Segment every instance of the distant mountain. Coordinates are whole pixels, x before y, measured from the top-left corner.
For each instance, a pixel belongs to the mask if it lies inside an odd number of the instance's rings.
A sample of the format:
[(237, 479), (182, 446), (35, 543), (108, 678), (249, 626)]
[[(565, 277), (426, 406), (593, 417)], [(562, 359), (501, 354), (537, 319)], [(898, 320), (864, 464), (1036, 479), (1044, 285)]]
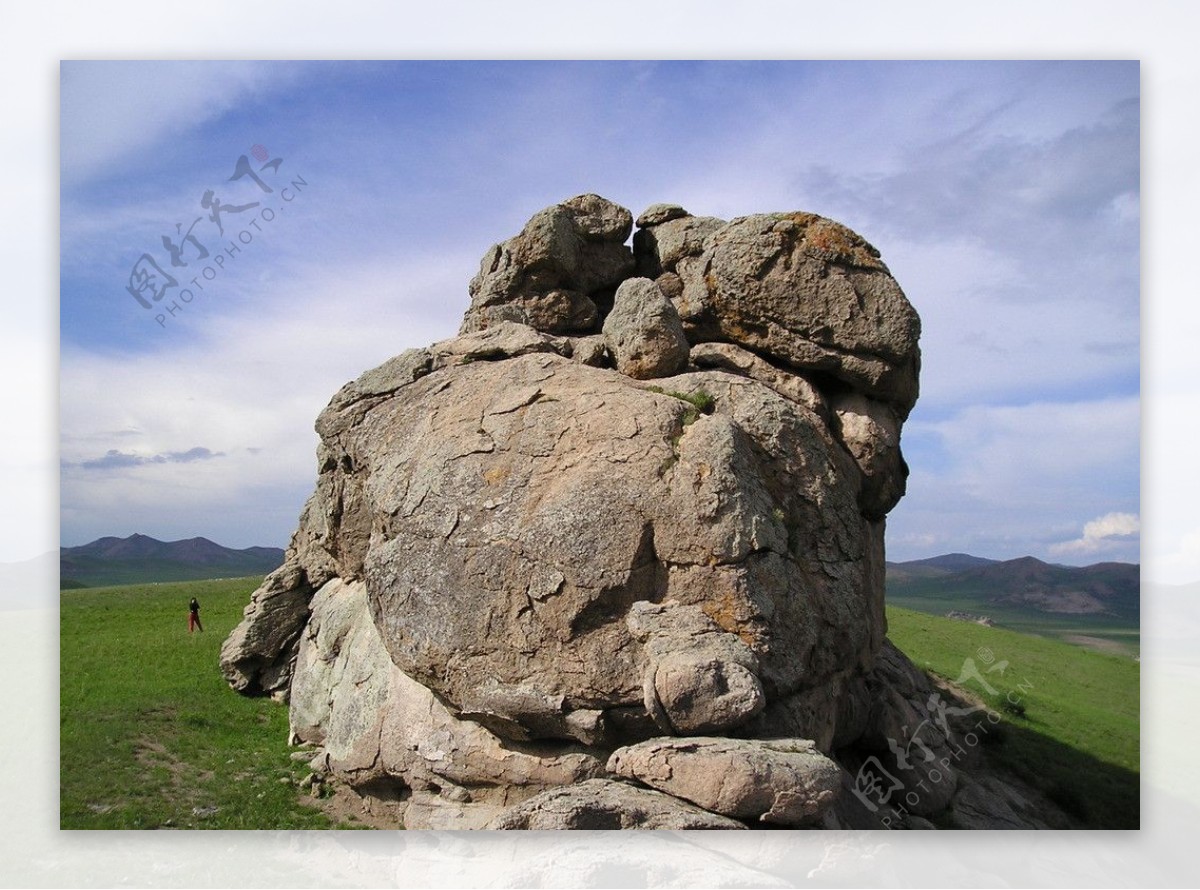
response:
[(1140, 613), (1140, 566), (1117, 563), (1103, 563), (1081, 568), (1048, 564), (1030, 556), (960, 571), (951, 583), (959, 589), (970, 589), (986, 595), (990, 602), (1027, 607), (1047, 613), (1068, 614), (1105, 614), (1138, 621)]
[(202, 537), (170, 542), (164, 542), (142, 534), (135, 534), (126, 538), (104, 537), (85, 545), (60, 549), (60, 588), (102, 586), (164, 581), (184, 581), (266, 574), (282, 564), (285, 552), (280, 548), (254, 547), (237, 550), (224, 547)]
[(996, 563), (997, 561), (961, 553), (952, 553), (930, 558), (900, 563), (887, 563), (888, 579), (897, 578), (937, 577)]
[(1137, 629), (1140, 624), (1140, 566), (1122, 563), (1101, 563), (1085, 567), (1053, 565), (1029, 556), (1005, 561), (987, 560), (962, 554), (951, 554), (930, 559), (887, 564), (887, 599), (896, 605), (942, 615), (954, 610), (992, 618), (997, 625), (1026, 630), (1057, 629), (1064, 633), (1075, 630), (1115, 632), (1119, 628)]

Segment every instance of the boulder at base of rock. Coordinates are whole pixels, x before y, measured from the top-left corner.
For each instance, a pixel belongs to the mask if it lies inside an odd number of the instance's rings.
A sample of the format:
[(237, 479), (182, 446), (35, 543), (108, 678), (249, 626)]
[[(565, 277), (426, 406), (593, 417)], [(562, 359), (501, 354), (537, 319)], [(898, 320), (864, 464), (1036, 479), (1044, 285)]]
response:
[(735, 818), (796, 826), (816, 824), (835, 801), (842, 785), (843, 769), (819, 751), (812, 741), (801, 739), (754, 740), (718, 738), (669, 738), (656, 739), (616, 750), (609, 759), (608, 770), (616, 775), (636, 780), (673, 795), (693, 802), (705, 809)]
[(677, 830), (702, 829), (734, 830), (746, 828), (742, 823), (703, 810), (667, 794), (611, 780), (592, 779), (573, 786), (547, 791), (502, 814), (491, 822), (488, 827), (501, 830), (535, 830), (558, 829), (590, 830), (605, 829), (654, 829)]
[(312, 616), (301, 639), (291, 691), (290, 728), (295, 739), (322, 745), (318, 768), (352, 785), (407, 790), (399, 810), (405, 828), (479, 828), (505, 808), (543, 790), (602, 774), (603, 766), (596, 757), (572, 746), (559, 746), (553, 751), (521, 750), (503, 742), (478, 723), (457, 719), (425, 688), (393, 665), (372, 620), (363, 583), (333, 579), (312, 597)]
[(292, 658), (297, 640), (308, 618), (308, 603), (312, 590), (304, 573), (294, 562), (289, 561), (269, 575), (253, 594), (250, 603), (244, 610), (244, 619), (223, 643), (220, 658), (221, 670), (227, 682), (239, 692), (261, 692), (284, 695), (292, 678)]
[[(964, 784), (955, 794), (949, 810), (950, 820), (955, 828), (975, 830), (1017, 830), (1059, 828), (1071, 827), (1061, 819), (1055, 819), (1055, 811), (1028, 791), (1024, 792), (1012, 784), (988, 775), (981, 775)], [(1044, 819), (1052, 819), (1056, 824), (1048, 824)]]

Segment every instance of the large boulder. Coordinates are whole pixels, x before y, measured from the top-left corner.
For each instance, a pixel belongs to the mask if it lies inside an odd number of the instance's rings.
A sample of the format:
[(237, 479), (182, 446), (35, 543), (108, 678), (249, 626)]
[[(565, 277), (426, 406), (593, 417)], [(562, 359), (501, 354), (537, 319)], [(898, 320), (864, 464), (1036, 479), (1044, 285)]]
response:
[(358, 786), (399, 785), (411, 793), (404, 809), (403, 822), (410, 828), (481, 827), (508, 807), (539, 792), (604, 774), (603, 762), (580, 747), (564, 746), (554, 753), (526, 751), (499, 738), (474, 721), (457, 720), (431, 692), (398, 669), (388, 655), (369, 611), (365, 584), (334, 579), (326, 583), (311, 599), (311, 614), (300, 642), (290, 700), (291, 733), (296, 740), (320, 746), (317, 768)]
[[(765, 695), (784, 695), (871, 662), (883, 635), (881, 531), (857, 507), (861, 473), (829, 427), (807, 407), (754, 380), (716, 371), (686, 373), (649, 388), (618, 372), (586, 366), (551, 352), (526, 351), (530, 332), (518, 355), (447, 364), (414, 379), (404, 370), (393, 393), (363, 410), (363, 399), (337, 399), (318, 424), (328, 456), (317, 491), (340, 528), (365, 531), (334, 537), (343, 577), (362, 577), (382, 640), (396, 666), (440, 696), (451, 709), (510, 739), (558, 738), (588, 742), (646, 716), (644, 689), (648, 666), (665, 660), (631, 632), (626, 619), (635, 603), (673, 600), (700, 611), (752, 654)], [(440, 343), (433, 355), (452, 355), (455, 349)]]
[(617, 371), (637, 379), (646, 379), (670, 376), (683, 370), (688, 362), (689, 348), (677, 310), (657, 285), (649, 279), (635, 278), (623, 282), (615, 293), (613, 307), (604, 322), (603, 331), (607, 345), (614, 357)]
[[(677, 304), (692, 343), (714, 340), (734, 342), (790, 367), (837, 380), (840, 385), (891, 405), (900, 420), (906, 418), (918, 394), (920, 320), (873, 246), (842, 225), (809, 212), (744, 216), (704, 235), (701, 251), (677, 259), (674, 269), (684, 284)], [(656, 227), (654, 231), (682, 222), (678, 220)]]
[(707, 246), (709, 237), (725, 225), (725, 221), (714, 217), (694, 217), (677, 205), (654, 205), (638, 217), (637, 224), (639, 228), (634, 236), (633, 247), (638, 274), (653, 278), (676, 272), (681, 261), (701, 255)]
[(239, 692), (262, 692), (283, 694), (292, 679), (291, 654), (308, 619), (308, 603), (312, 590), (301, 569), (291, 560), (269, 575), (252, 595), (251, 601), (244, 611), (244, 617), (221, 647), (221, 668), (226, 681)]
[[(484, 257), (460, 336), (396, 356), (341, 388), (318, 418), (318, 478), (282, 567), (263, 582), (221, 652), (222, 671), (237, 690), (290, 698), (292, 737), (315, 746), (314, 769), (378, 802), (377, 809), (409, 828), (670, 827), (924, 825), (962, 790), (950, 761), (955, 732), (928, 679), (885, 642), (883, 519), (905, 489), (900, 427), (916, 395), (918, 319), (872, 246), (836, 223), (802, 212), (720, 220), (692, 216), (677, 205), (656, 205), (641, 215), (631, 252), (632, 213), (596, 195), (581, 195), (546, 209)], [(894, 820), (875, 780), (880, 771), (900, 776), (888, 793), (922, 798)], [(979, 789), (960, 793), (957, 819), (982, 825)], [(1013, 804), (1000, 816), (1010, 822), (1027, 811)], [(904, 734), (916, 724), (932, 728), (915, 741)]]
[(764, 708), (766, 698), (759, 678), (760, 664), (752, 649), (735, 634), (724, 631), (699, 607), (682, 605), (674, 601), (658, 604), (641, 601), (632, 604), (626, 619), (631, 633), (644, 646), (648, 657), (643, 689), (646, 710), (662, 730), (673, 734), (692, 735), (730, 729), (747, 721)]

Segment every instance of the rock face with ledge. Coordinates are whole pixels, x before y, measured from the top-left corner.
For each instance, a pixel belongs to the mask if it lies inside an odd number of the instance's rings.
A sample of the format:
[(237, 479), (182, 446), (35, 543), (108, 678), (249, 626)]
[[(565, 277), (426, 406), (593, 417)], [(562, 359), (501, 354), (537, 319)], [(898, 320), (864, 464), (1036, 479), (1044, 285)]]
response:
[[(289, 699), (293, 737), (317, 746), (313, 767), (382, 802), (406, 827), (739, 827), (766, 822), (843, 827), (880, 824), (882, 808), (861, 792), (867, 767), (900, 774), (900, 794), (944, 773), (912, 818), (946, 810), (957, 787), (947, 758), (953, 727), (922, 741), (917, 765), (904, 733), (934, 713), (929, 682), (885, 642), (883, 519), (905, 490), (900, 428), (917, 395), (919, 320), (874, 248), (841, 225), (808, 213), (764, 214), (724, 222), (663, 203), (643, 212), (630, 250), (631, 212), (597, 195), (581, 195), (544, 210), (484, 256), (459, 337), (399, 355), (342, 387), (318, 419), (318, 479), (282, 567), (265, 580), (222, 650), (222, 671), (237, 690)], [(969, 808), (976, 822), (982, 797), (975, 786)]]

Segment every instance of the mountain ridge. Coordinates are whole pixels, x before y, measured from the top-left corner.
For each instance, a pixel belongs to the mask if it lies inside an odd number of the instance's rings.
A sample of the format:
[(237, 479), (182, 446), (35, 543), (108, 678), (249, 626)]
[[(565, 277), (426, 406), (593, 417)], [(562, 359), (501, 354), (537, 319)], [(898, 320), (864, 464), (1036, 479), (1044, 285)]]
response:
[[(1005, 560), (987, 560), (962, 554), (948, 554), (942, 557), (887, 564), (887, 602), (935, 615), (959, 612), (991, 619), (1001, 627), (1080, 640), (1098, 635), (1132, 640), (1140, 627), (1140, 564), (1105, 562), (1079, 567), (1051, 564), (1031, 556)], [(967, 566), (957, 570), (946, 566)]]
[(283, 563), (284, 549), (258, 546), (239, 549), (228, 548), (201, 536), (173, 541), (163, 541), (137, 532), (124, 538), (105, 536), (83, 545), (60, 548), (60, 586), (100, 586), (161, 581), (185, 581), (266, 574)]

